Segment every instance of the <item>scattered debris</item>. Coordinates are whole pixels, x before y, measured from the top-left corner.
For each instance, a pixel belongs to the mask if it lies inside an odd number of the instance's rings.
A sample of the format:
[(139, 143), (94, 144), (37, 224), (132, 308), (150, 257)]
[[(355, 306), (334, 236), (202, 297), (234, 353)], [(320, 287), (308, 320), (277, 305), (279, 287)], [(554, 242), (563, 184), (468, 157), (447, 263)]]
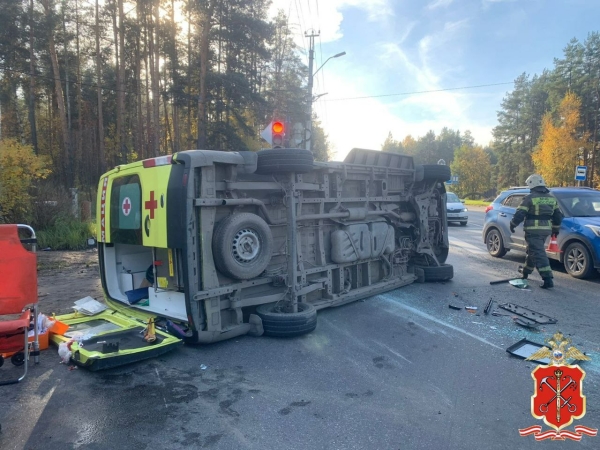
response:
[(453, 293), (454, 297), (458, 297), (460, 295), (457, 293)]
[(489, 314), (493, 305), (493, 300), (491, 297), (490, 299), (484, 310), (484, 314)]
[(463, 308), (458, 306), (457, 306), (450, 304), (448, 305), (450, 309), (456, 310), (460, 310)]
[[(545, 346), (531, 341), (523, 339), (506, 349), (507, 352), (519, 358), (523, 359), (527, 358), (532, 355), (539, 350)], [(547, 358), (533, 361), (542, 364), (547, 364), (551, 361)]]
[(512, 303), (507, 303), (503, 304), (500, 304), (499, 307), (512, 313), (534, 322), (538, 324), (553, 324), (557, 323), (557, 319), (548, 316), (529, 309)]
[(533, 321), (519, 317), (513, 317), (513, 321), (517, 324), (526, 328), (533, 329), (537, 329), (537, 328), (539, 324)]
[(473, 306), (465, 306), (465, 310), (466, 310), (471, 313), (473, 313), (477, 312), (478, 308), (479, 307)]
[(498, 284), (507, 283), (515, 279), (516, 278), (509, 278), (505, 279), (502, 279), (498, 280), (490, 281), (490, 285), (494, 285)]
[(528, 288), (529, 286), (528, 281), (524, 279), (520, 278), (516, 279), (514, 279), (509, 281), (509, 285), (510, 284), (515, 287), (522, 289)]
[(75, 302), (75, 306), (72, 308), (80, 313), (88, 316), (97, 314), (107, 309), (107, 306), (99, 302), (93, 298), (89, 296), (87, 296)]
[(201, 370), (206, 370), (207, 368), (208, 367), (204, 364), (201, 364), (200, 367)]

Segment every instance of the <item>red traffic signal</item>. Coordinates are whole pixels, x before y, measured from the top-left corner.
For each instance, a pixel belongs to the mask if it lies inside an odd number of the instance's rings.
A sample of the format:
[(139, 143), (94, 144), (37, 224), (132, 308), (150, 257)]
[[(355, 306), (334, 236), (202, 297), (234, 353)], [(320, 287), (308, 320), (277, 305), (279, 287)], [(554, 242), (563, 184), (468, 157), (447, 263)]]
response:
[(284, 142), (285, 130), (285, 126), (283, 122), (279, 121), (273, 121), (272, 123), (271, 130), (272, 134), (271, 139), (271, 143), (273, 148), (280, 148), (283, 146)]
[(280, 134), (284, 133), (284, 130), (285, 128), (283, 123), (278, 121), (274, 121), (272, 125), (272, 132), (276, 134)]

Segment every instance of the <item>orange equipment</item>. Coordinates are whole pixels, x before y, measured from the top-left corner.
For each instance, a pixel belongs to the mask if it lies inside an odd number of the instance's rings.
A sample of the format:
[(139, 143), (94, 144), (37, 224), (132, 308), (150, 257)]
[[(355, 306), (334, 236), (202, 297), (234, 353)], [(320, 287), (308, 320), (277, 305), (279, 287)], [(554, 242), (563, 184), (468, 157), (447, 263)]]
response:
[[(23, 380), (27, 374), (29, 354), (28, 334), (31, 321), (33, 315), (34, 330), (33, 349), (31, 353), (36, 364), (39, 360), (39, 348), (37, 324), (38, 313), (37, 278), (37, 259), (35, 253), (36, 238), (34, 230), (26, 225), (12, 225), (0, 225), (0, 367), (4, 361), (2, 354), (13, 354), (11, 360), (17, 366), (24, 365), (24, 372), (20, 378), (4, 381), (0, 381), (0, 385), (16, 384)], [(30, 232), (31, 238), (25, 239), (19, 239), (19, 229)], [(32, 244), (32, 251), (27, 251), (22, 244)]]

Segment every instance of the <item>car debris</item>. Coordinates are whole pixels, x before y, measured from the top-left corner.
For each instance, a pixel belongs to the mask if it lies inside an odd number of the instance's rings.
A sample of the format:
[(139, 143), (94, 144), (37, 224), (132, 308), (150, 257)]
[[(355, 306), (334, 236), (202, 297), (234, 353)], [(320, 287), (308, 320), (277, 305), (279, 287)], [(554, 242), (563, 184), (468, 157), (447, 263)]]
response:
[(510, 284), (515, 287), (522, 289), (525, 289), (529, 287), (528, 281), (524, 279), (520, 278), (516, 279), (514, 279), (509, 281), (509, 285)]
[(451, 304), (448, 305), (450, 309), (457, 310), (461, 310), (462, 308), (463, 307), (453, 305)]
[(479, 307), (473, 306), (465, 306), (465, 310), (466, 310), (471, 313), (473, 313), (477, 312), (478, 308)]
[(531, 320), (525, 319), (521, 317), (513, 317), (513, 321), (518, 325), (531, 329), (536, 329), (540, 325), (539, 324)]
[(493, 305), (493, 300), (491, 297), (487, 304), (485, 308), (484, 309), (484, 314), (489, 314)]
[(506, 303), (504, 304), (500, 304), (499, 307), (512, 313), (539, 324), (545, 325), (549, 324), (553, 324), (557, 323), (557, 319), (551, 317), (532, 310), (512, 303)]
[[(519, 358), (523, 359), (527, 358), (532, 355), (540, 349), (544, 347), (544, 345), (533, 342), (526, 339), (522, 339), (505, 350), (510, 354)], [(550, 360), (547, 358), (532, 361), (542, 364), (549, 364)]]

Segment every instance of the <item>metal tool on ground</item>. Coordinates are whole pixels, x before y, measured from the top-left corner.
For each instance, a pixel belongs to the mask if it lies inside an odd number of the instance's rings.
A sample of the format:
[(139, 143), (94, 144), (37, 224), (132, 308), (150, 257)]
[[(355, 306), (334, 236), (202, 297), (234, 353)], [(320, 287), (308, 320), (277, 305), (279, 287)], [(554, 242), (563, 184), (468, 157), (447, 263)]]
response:
[(500, 304), (499, 307), (512, 313), (522, 317), (527, 320), (535, 322), (536, 324), (543, 325), (553, 324), (557, 323), (557, 319), (551, 317), (529, 309), (512, 303), (506, 303), (504, 304)]
[(517, 278), (513, 277), (511, 278), (502, 279), (498, 280), (490, 281), (490, 285), (493, 285), (505, 283), (509, 283), (511, 281), (516, 280), (520, 280), (523, 278)]
[(450, 309), (456, 310), (460, 310), (463, 308), (458, 306), (457, 306), (450, 304), (448, 305)]
[(465, 306), (465, 310), (466, 310), (471, 313), (476, 313), (478, 309), (476, 306)]

